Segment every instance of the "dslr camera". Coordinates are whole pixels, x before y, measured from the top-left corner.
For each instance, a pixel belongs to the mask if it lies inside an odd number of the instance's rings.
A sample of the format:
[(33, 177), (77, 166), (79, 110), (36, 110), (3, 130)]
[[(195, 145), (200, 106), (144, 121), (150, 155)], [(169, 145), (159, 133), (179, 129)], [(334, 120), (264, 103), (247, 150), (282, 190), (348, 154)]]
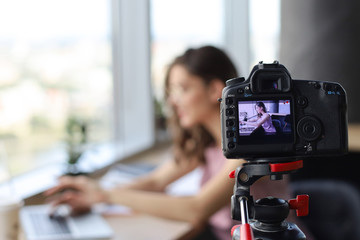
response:
[(221, 105), (222, 148), (226, 158), (242, 158), (253, 159), (267, 157), (271, 158), (278, 157), (298, 157), (336, 155), (341, 155), (346, 153), (348, 149), (347, 120), (347, 105), (346, 92), (340, 84), (333, 82), (306, 80), (298, 80), (292, 79), (287, 69), (277, 61), (271, 64), (265, 64), (261, 62), (253, 68), (248, 78), (236, 78), (228, 80), (222, 94)]

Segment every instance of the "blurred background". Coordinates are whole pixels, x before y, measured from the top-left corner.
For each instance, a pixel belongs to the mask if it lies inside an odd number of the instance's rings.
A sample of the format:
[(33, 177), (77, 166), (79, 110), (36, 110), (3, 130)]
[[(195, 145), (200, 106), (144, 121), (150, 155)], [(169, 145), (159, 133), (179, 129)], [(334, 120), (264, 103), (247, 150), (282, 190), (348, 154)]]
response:
[[(122, 50), (115, 51), (119, 44), (112, 42), (123, 37), (120, 28), (123, 20), (130, 28), (140, 28), (148, 33), (144, 57), (150, 58), (146, 63), (150, 66), (138, 66), (140, 71), (147, 71), (148, 76), (140, 81), (151, 81), (145, 85), (134, 86), (130, 91), (136, 94), (139, 88), (146, 88), (148, 98), (141, 101), (147, 101), (154, 119), (150, 121), (154, 130), (144, 130), (150, 132), (150, 143), (166, 138), (162, 125), (163, 109), (163, 87), (164, 73), (169, 62), (189, 47), (197, 47), (208, 44), (226, 48), (227, 28), (236, 28), (247, 34), (239, 37), (247, 52), (243, 53), (229, 52), (238, 62), (238, 67), (244, 77), (248, 74), (250, 66), (256, 63), (259, 59), (272, 61), (278, 58), (280, 21), (280, 0), (240, 2), (220, 0), (161, 0), (137, 1), (133, 4), (120, 3), (122, 1), (88, 0), (13, 0), (15, 1), (0, 1), (0, 142), (3, 146), (1, 156), (6, 159), (9, 168), (13, 176), (26, 172), (43, 165), (64, 161), (66, 132), (64, 131), (67, 120), (71, 117), (77, 117), (87, 121), (89, 130), (88, 143), (93, 144), (104, 144), (115, 140), (119, 142), (131, 141), (122, 132), (128, 122), (122, 117), (132, 113), (123, 112), (115, 116), (120, 111), (113, 108), (124, 108), (121, 95), (125, 84), (120, 82), (132, 82), (131, 72), (128, 79), (118, 79), (123, 64), (116, 54), (123, 55)], [(127, 8), (136, 7), (146, 12), (137, 23), (119, 16)], [(230, 14), (238, 13), (246, 13), (247, 21), (237, 24), (229, 20)], [(130, 30), (130, 40), (137, 41), (137, 32)], [(231, 4), (236, 4), (244, 8), (237, 11), (229, 9)], [(273, 22), (264, 29), (263, 24), (269, 21)], [(144, 131), (132, 132), (136, 135), (145, 134)], [(131, 102), (133, 108), (142, 102)], [(0, 175), (0, 182), (6, 177)], [(145, 44), (140, 41), (139, 48)], [(136, 15), (141, 12), (134, 10)], [(136, 43), (131, 47), (136, 48)]]
[[(169, 139), (164, 123), (166, 112), (163, 99), (164, 85), (164, 74), (168, 63), (187, 48), (212, 45), (225, 49), (235, 62), (241, 76), (247, 77), (253, 65), (260, 61), (269, 62), (280, 60), (292, 73), (293, 78), (339, 81), (350, 90), (350, 122), (359, 122), (355, 96), (359, 83), (356, 72), (358, 64), (359, 17), (351, 13), (351, 8), (358, 9), (358, 3), (352, 3), (347, 7), (338, 7), (334, 1), (224, 0), (60, 0), (14, 0), (0, 2), (0, 163), (0, 183), (12, 176), (18, 176), (42, 167), (65, 162), (67, 157), (67, 133), (65, 129), (69, 119), (77, 119), (85, 124), (87, 132), (86, 146), (99, 154), (110, 146), (118, 150), (119, 158), (144, 150)], [(100, 166), (101, 157), (92, 167)], [(347, 42), (346, 37), (353, 39)]]

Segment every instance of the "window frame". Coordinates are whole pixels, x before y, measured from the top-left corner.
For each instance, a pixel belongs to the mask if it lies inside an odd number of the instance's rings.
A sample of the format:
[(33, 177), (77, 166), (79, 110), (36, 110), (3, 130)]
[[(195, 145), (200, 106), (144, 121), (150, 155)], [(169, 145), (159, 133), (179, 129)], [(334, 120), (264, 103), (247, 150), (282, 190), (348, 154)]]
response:
[(249, 14), (249, 0), (224, 0), (225, 21), (224, 48), (230, 56), (233, 61), (234, 61), (236, 66), (240, 66), (238, 70), (240, 75), (246, 77), (246, 75), (250, 70), (250, 55), (251, 49), (250, 51)]
[[(114, 135), (115, 141), (120, 141), (123, 145), (125, 155), (131, 154), (137, 151), (151, 147), (155, 141), (153, 94), (152, 95), (150, 64), (150, 15), (149, 0), (143, 0), (131, 1), (123, 0), (112, 0), (112, 25), (113, 67), (114, 111)], [(140, 136), (135, 135), (134, 132), (142, 132)], [(126, 115), (122, 114), (126, 111)], [(146, 119), (146, 121), (141, 120)]]

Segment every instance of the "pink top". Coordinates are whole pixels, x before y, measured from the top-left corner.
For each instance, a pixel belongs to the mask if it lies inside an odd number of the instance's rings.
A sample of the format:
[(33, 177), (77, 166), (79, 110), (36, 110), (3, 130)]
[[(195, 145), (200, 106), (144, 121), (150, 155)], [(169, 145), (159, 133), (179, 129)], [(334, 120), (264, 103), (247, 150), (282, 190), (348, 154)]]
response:
[(273, 124), (272, 125), (272, 120), (270, 115), (269, 117), (262, 125), (262, 126), (266, 133), (275, 133), (276, 131), (276, 130)]
[[(231, 209), (230, 198), (229, 200), (229, 204), (218, 211), (209, 219), (209, 223), (212, 229), (219, 239), (223, 240), (227, 239), (231, 239), (231, 233), (230, 235), (231, 227), (236, 224), (231, 218)], [(203, 167), (203, 175), (201, 181), (201, 186), (205, 185), (207, 181), (208, 181), (217, 174), (218, 174), (220, 170), (223, 166), (226, 161), (228, 161), (224, 156), (220, 148), (214, 147), (210, 147), (205, 150), (205, 159), (206, 163)]]

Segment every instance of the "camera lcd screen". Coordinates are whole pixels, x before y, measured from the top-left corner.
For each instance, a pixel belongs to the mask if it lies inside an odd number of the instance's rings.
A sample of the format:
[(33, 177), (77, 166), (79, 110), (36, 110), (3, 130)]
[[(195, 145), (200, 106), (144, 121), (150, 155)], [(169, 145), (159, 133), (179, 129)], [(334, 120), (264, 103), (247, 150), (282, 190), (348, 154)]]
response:
[(291, 103), (291, 99), (278, 99), (274, 100), (268, 100), (246, 101), (238, 101), (239, 127), (240, 144), (286, 143), (293, 142), (293, 133)]

